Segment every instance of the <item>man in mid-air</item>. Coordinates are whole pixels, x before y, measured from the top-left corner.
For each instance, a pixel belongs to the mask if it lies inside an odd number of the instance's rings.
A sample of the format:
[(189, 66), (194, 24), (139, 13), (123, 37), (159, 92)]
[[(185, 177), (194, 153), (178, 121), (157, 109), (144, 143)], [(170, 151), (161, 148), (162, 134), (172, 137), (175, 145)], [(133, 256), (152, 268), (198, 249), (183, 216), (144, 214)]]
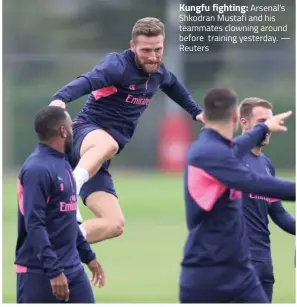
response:
[[(111, 175), (108, 170), (111, 159), (120, 152), (131, 139), (134, 133), (139, 119), (156, 93), (160, 89), (174, 101), (180, 105), (195, 120), (202, 121), (202, 110), (176, 76), (167, 70), (162, 62), (164, 49), (165, 32), (163, 23), (156, 18), (147, 17), (137, 21), (132, 30), (132, 37), (129, 49), (121, 53), (109, 53), (102, 60), (91, 72), (84, 73), (54, 94), (53, 99), (50, 105), (64, 107), (69, 103), (85, 95), (89, 95), (86, 104), (74, 120), (74, 147), (70, 158), (78, 191), (83, 201), (94, 214), (96, 218), (84, 221), (80, 226), (90, 244), (121, 235), (124, 228), (124, 217), (121, 210)], [(82, 218), (78, 215), (78, 220), (82, 223)]]

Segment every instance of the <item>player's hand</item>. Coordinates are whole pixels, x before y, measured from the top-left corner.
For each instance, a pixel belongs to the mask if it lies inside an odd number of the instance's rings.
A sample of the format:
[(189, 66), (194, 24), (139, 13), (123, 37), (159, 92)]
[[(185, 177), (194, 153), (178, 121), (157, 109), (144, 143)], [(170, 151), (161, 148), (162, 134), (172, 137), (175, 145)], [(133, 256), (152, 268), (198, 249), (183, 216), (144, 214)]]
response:
[(92, 273), (92, 277), (91, 282), (92, 282), (94, 286), (98, 283), (98, 287), (100, 288), (104, 286), (105, 280), (105, 275), (103, 270), (101, 266), (97, 260), (95, 259), (88, 264), (88, 266), (89, 268)]
[(53, 294), (58, 300), (63, 300), (67, 302), (69, 301), (69, 292), (68, 281), (64, 273), (63, 273), (58, 276), (50, 280), (51, 285)]
[(48, 105), (51, 106), (57, 106), (65, 109), (66, 107), (65, 101), (64, 103), (62, 100), (54, 100)]
[(205, 124), (203, 112), (201, 113), (200, 114), (196, 116), (196, 120), (201, 122), (201, 123)]
[(266, 126), (267, 125), (270, 132), (285, 132), (287, 131), (287, 127), (284, 126), (284, 121), (289, 117), (292, 115), (292, 111), (288, 111), (288, 112), (281, 113), (277, 115), (276, 115), (269, 119), (265, 121)]

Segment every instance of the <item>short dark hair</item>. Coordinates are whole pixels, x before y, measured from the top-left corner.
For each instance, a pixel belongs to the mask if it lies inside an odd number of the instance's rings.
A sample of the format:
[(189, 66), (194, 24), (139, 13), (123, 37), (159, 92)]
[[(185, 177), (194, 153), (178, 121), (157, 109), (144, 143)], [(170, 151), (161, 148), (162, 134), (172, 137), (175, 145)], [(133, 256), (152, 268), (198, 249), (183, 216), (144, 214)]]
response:
[(204, 99), (204, 113), (206, 120), (211, 121), (228, 121), (231, 117), (233, 112), (237, 105), (237, 95), (234, 90), (227, 88), (220, 87), (216, 88), (213, 88), (208, 91)]
[(35, 131), (40, 141), (47, 141), (49, 140), (57, 134), (57, 129), (64, 123), (66, 118), (66, 114), (65, 109), (55, 106), (47, 106), (38, 111), (38, 112), (35, 118)]
[(239, 110), (240, 116), (240, 118), (249, 118), (252, 114), (253, 109), (258, 106), (268, 109), (272, 110), (273, 108), (272, 104), (268, 101), (264, 99), (256, 97), (247, 97), (249, 98), (245, 98), (240, 104)]

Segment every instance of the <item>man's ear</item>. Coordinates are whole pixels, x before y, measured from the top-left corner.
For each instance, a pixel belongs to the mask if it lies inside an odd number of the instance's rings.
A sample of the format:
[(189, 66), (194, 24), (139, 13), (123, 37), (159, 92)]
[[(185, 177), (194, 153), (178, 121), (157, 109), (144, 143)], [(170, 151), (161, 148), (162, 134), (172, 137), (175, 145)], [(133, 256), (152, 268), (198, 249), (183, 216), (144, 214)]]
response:
[(60, 129), (60, 133), (62, 138), (67, 138), (67, 130), (65, 126), (61, 126)]
[(241, 127), (243, 130), (247, 130), (248, 128), (248, 120), (244, 118), (240, 118), (240, 123)]
[(133, 53), (134, 52), (135, 54), (135, 44), (133, 40), (130, 40), (130, 47)]

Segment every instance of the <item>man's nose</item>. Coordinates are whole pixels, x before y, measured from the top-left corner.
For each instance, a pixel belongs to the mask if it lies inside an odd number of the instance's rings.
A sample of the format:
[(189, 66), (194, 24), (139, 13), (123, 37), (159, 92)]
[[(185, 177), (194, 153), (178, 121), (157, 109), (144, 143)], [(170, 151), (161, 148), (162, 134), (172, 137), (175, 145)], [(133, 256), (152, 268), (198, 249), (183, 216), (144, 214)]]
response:
[(157, 60), (157, 56), (155, 51), (152, 51), (149, 56), (149, 60), (152, 61), (156, 61)]

